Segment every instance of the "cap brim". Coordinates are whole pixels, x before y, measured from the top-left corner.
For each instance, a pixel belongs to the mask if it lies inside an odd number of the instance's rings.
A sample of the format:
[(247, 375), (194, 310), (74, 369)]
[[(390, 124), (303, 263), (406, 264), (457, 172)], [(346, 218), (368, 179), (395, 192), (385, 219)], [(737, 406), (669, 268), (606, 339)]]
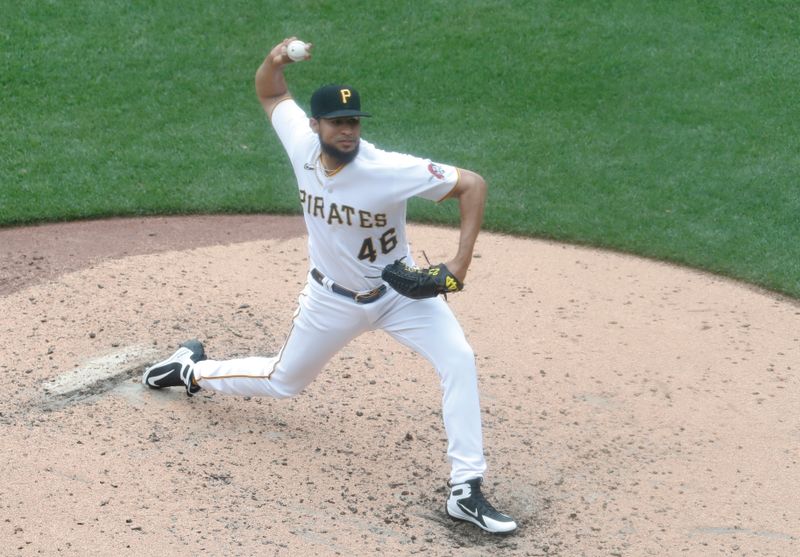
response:
[(371, 115), (357, 110), (344, 109), (346, 110), (340, 110), (334, 111), (316, 116), (317, 119), (322, 118), (331, 119), (329, 118), (350, 117), (371, 117)]

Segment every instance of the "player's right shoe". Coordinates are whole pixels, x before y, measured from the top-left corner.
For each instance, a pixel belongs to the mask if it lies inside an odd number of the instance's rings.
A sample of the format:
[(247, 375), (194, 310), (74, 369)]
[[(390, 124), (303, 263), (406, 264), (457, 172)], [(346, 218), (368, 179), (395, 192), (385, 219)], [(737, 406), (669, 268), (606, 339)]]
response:
[(452, 519), (470, 522), (491, 533), (509, 533), (517, 528), (517, 524), (511, 517), (499, 512), (486, 500), (481, 491), (482, 478), (476, 478), (462, 483), (450, 485), (450, 493), (446, 505), (446, 512)]
[(142, 379), (142, 383), (151, 388), (158, 389), (167, 387), (184, 386), (189, 397), (201, 389), (193, 382), (193, 370), (194, 364), (206, 358), (202, 343), (197, 340), (190, 340), (180, 344), (179, 349), (167, 359), (157, 363), (145, 370)]

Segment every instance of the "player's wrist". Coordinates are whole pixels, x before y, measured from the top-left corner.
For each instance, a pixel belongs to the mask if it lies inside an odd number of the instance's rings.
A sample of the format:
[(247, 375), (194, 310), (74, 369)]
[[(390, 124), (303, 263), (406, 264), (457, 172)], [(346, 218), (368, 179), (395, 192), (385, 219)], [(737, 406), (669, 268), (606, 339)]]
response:
[(471, 257), (466, 260), (463, 258), (459, 258), (457, 257), (450, 261), (445, 264), (447, 268), (459, 281), (463, 282), (466, 276), (468, 268), (470, 263)]

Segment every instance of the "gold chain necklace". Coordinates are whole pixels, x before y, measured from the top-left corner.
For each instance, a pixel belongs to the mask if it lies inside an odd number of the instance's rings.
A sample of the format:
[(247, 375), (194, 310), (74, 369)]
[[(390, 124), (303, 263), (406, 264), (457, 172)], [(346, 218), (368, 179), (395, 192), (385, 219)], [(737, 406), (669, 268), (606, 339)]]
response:
[(326, 177), (331, 177), (338, 173), (344, 167), (346, 163), (342, 163), (334, 169), (330, 169), (326, 168), (321, 158), (321, 154), (317, 158), (319, 166), (322, 170)]

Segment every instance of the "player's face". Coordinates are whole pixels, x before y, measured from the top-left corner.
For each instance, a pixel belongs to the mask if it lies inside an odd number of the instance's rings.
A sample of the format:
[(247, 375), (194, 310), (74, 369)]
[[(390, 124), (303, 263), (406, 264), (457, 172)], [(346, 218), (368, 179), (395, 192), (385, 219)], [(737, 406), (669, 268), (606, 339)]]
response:
[[(312, 129), (318, 133), (322, 150), (330, 156), (344, 163), (352, 161), (358, 153), (360, 138), (360, 119), (356, 117), (343, 117), (339, 118), (322, 118), (318, 120), (312, 120)], [(313, 123), (317, 122), (315, 127)]]

